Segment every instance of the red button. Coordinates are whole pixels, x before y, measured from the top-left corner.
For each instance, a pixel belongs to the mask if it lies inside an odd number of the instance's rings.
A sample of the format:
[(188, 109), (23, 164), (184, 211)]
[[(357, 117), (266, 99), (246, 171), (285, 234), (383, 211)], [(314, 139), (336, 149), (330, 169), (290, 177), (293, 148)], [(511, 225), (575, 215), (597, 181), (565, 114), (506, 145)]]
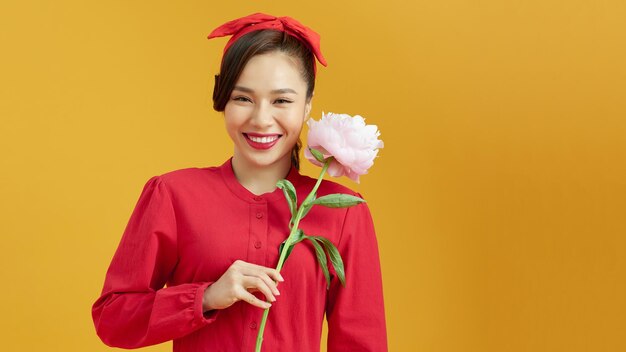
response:
[(259, 201), (263, 200), (263, 198), (258, 196), (255, 196), (254, 199), (255, 201)]
[(254, 246), (256, 249), (260, 249), (262, 246), (262, 245), (261, 241), (256, 241), (254, 245)]
[(256, 218), (259, 219), (263, 217), (263, 213), (261, 212), (257, 212), (256, 214)]
[(249, 326), (251, 330), (252, 328), (253, 330), (257, 328), (257, 326), (256, 322), (251, 322)]

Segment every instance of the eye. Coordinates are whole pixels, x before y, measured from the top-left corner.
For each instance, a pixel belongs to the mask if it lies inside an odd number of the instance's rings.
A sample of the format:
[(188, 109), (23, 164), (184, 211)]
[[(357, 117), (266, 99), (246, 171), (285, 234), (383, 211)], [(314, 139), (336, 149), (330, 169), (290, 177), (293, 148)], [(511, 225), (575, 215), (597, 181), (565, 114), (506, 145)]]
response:
[(275, 102), (279, 104), (290, 103), (292, 103), (292, 101), (285, 99), (280, 98), (275, 101)]
[(244, 101), (249, 101), (251, 100), (246, 97), (242, 96), (236, 96), (238, 97), (234, 97), (233, 100), (237, 101), (241, 101), (246, 102)]

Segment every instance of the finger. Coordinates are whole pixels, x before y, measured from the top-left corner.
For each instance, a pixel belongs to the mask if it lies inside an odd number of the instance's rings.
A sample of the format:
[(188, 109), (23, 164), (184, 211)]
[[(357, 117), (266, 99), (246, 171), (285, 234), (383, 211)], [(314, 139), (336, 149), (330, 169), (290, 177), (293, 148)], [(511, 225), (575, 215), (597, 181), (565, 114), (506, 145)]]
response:
[(241, 290), (241, 291), (238, 298), (254, 306), (258, 307), (262, 309), (266, 309), (271, 307), (271, 305), (269, 302), (265, 302), (259, 299), (252, 294), (245, 290)]
[(268, 300), (272, 302), (277, 301), (274, 295), (271, 291), (266, 282), (261, 279), (257, 277), (247, 276), (242, 277), (242, 284), (245, 289), (251, 288), (255, 288), (262, 292)]
[(264, 274), (269, 276), (273, 280), (276, 282), (282, 282), (285, 280), (280, 273), (275, 269), (262, 266), (258, 265), (252, 263), (242, 262), (242, 274), (250, 276), (262, 276), (259, 274)]
[(280, 293), (278, 289), (277, 288), (277, 282), (270, 277), (266, 271), (265, 273), (262, 269), (258, 269), (257, 274), (252, 274), (248, 276), (255, 277), (257, 277), (264, 281), (265, 283), (271, 290), (274, 295), (280, 295)]
[(259, 278), (264, 281), (265, 284), (271, 289), (273, 294), (276, 295), (280, 295), (280, 293), (278, 289), (277, 288), (277, 284), (271, 277), (264, 273), (260, 275)]

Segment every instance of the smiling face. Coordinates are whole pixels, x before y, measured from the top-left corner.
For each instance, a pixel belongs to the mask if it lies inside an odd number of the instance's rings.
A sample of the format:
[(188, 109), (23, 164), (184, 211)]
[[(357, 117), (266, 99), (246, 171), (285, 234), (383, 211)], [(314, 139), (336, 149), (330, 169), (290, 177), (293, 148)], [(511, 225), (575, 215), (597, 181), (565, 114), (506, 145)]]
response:
[(306, 96), (307, 85), (302, 77), (296, 60), (278, 50), (252, 57), (242, 71), (224, 109), (225, 127), (234, 144), (234, 153), (233, 157), (253, 168), (291, 162), (291, 152), (299, 137), (305, 118), (309, 115), (311, 103)]

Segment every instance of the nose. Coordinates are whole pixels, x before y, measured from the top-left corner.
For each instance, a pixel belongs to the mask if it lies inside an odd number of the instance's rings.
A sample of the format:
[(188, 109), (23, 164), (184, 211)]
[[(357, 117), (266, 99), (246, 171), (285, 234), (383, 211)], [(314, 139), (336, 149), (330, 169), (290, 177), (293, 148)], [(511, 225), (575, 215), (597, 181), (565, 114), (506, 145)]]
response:
[(251, 117), (251, 124), (257, 128), (261, 130), (268, 127), (271, 127), (274, 121), (273, 111), (271, 105), (266, 102), (262, 101), (260, 103), (256, 104)]

